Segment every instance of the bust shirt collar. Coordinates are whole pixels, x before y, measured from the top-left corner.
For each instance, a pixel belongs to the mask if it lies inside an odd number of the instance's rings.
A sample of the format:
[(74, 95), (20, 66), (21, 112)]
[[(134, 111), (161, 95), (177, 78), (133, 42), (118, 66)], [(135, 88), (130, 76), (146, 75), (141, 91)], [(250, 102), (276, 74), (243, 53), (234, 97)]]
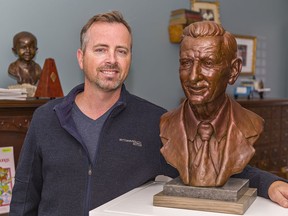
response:
[[(227, 131), (227, 127), (229, 119), (229, 113), (230, 115), (229, 108), (229, 102), (226, 95), (225, 100), (218, 113), (215, 118), (211, 121), (210, 122), (212, 125), (215, 132), (215, 135), (218, 142), (220, 142), (222, 138), (226, 135)], [(194, 141), (195, 137), (196, 137), (198, 125), (201, 121), (197, 120), (190, 106), (189, 105), (188, 99), (187, 98), (184, 104), (184, 112), (183, 119), (187, 136), (188, 140), (193, 141)], [(185, 122), (185, 119), (189, 119), (189, 121)]]

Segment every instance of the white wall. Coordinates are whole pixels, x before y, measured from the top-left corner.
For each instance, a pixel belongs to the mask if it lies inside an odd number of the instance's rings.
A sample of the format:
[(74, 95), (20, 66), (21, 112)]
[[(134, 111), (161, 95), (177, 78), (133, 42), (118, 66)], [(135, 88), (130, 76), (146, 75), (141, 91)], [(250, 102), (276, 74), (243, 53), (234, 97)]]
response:
[[(288, 5), (288, 0), (276, 0), (272, 1), (268, 0), (220, 0), (221, 20), (224, 27), (232, 33), (246, 35), (257, 36), (256, 71), (256, 79), (262, 79), (265, 86), (271, 88), (271, 92), (267, 93), (265, 97), (271, 97), (282, 98), (287, 97), (288, 93), (287, 84), (287, 58), (288, 44), (287, 39), (288, 15), (287, 11)], [(243, 77), (239, 77), (238, 82), (241, 78)]]
[[(82, 73), (79, 69), (76, 59), (76, 51), (79, 46), (79, 36), (81, 28), (89, 18), (97, 13), (115, 9), (121, 11), (133, 29), (134, 40), (133, 55), (133, 63), (126, 84), (130, 92), (145, 98), (168, 109), (176, 107), (183, 95), (178, 76), (178, 45), (169, 43), (168, 30), (167, 31), (170, 11), (179, 8), (190, 8), (190, 0), (58, 0), (0, 0), (0, 48), (1, 52), (0, 65), (0, 87), (6, 87), (11, 84), (15, 85), (16, 81), (8, 76), (7, 69), (10, 63), (16, 60), (16, 56), (11, 52), (13, 35), (21, 31), (29, 31), (36, 35), (39, 49), (35, 61), (42, 65), (46, 58), (54, 58), (65, 95), (77, 84), (83, 82)], [(263, 47), (256, 53), (263, 59), (257, 63), (256, 76), (263, 79), (266, 87), (271, 87), (272, 91), (267, 96), (276, 97), (286, 97), (288, 93), (286, 82), (287, 77), (286, 72), (287, 53), (288, 47), (286, 39), (288, 35), (287, 29), (288, 17), (287, 11), (288, 1), (284, 0), (220, 0), (220, 18), (223, 25), (230, 32), (240, 34), (257, 36)], [(232, 91), (233, 86), (228, 91)]]
[(54, 58), (55, 60), (64, 93), (65, 95), (77, 84), (83, 82), (83, 77), (76, 60), (76, 51), (79, 46), (79, 37), (81, 29), (88, 19), (97, 13), (104, 12), (111, 10), (120, 10), (126, 19), (132, 27), (134, 39), (133, 56), (133, 62), (127, 82), (127, 87), (129, 91), (167, 108), (173, 107), (177, 105), (182, 92), (178, 78), (178, 45), (174, 45), (169, 42), (168, 31), (168, 26), (170, 11), (176, 8), (189, 8), (189, 1), (185, 0), (87, 0), (80, 1), (73, 0), (0, 0), (0, 21), (1, 25), (0, 48), (1, 52), (0, 65), (0, 87), (6, 88), (9, 84), (15, 84), (17, 81), (8, 76), (7, 69), (10, 63), (16, 60), (16, 56), (11, 52), (13, 36), (18, 32), (23, 31), (30, 31), (37, 37), (39, 49), (35, 59), (42, 67), (46, 58)]

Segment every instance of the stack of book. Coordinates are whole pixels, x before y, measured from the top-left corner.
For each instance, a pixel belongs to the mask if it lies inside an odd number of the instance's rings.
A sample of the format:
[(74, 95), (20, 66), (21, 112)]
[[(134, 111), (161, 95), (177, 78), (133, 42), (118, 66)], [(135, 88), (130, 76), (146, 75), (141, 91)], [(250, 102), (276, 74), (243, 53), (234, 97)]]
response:
[(12, 89), (0, 88), (0, 100), (26, 100), (27, 98), (27, 90), (25, 89)]
[(184, 28), (190, 24), (194, 22), (201, 21), (203, 20), (203, 18), (200, 12), (186, 9), (178, 9), (171, 11), (171, 12), (169, 24), (169, 32), (170, 42), (174, 43), (178, 43), (180, 42), (182, 33)]

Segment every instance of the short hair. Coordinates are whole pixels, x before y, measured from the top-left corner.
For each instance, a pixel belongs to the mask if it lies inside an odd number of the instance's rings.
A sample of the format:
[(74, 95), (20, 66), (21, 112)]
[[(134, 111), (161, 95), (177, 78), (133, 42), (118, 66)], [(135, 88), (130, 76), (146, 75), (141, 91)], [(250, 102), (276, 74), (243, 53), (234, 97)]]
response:
[(237, 57), (237, 43), (235, 38), (231, 33), (227, 31), (220, 25), (213, 21), (199, 21), (201, 22), (196, 22), (191, 24), (183, 29), (182, 41), (184, 37), (189, 36), (194, 38), (205, 37), (222, 36), (224, 40), (222, 46), (222, 50), (226, 53), (221, 53), (223, 54), (227, 57), (231, 57), (233, 58), (229, 60), (231, 60)]
[(32, 33), (25, 31), (24, 31), (17, 33), (13, 38), (13, 47), (16, 48), (18, 41), (22, 38), (27, 37), (33, 40), (36, 47), (37, 49), (37, 39)]
[(98, 14), (89, 19), (88, 21), (83, 27), (80, 34), (80, 46), (83, 52), (84, 52), (86, 48), (86, 44), (88, 39), (86, 36), (87, 36), (87, 32), (91, 26), (95, 23), (99, 22), (110, 23), (120, 23), (124, 25), (127, 29), (131, 36), (132, 38), (132, 32), (131, 28), (128, 23), (124, 20), (123, 15), (118, 11), (113, 11), (106, 13)]

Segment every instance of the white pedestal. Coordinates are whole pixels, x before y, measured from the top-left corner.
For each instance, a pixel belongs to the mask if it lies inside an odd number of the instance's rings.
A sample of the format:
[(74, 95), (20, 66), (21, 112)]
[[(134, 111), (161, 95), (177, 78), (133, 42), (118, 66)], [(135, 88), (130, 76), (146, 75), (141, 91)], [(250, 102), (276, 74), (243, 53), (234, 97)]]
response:
[[(160, 207), (153, 206), (153, 196), (163, 190), (163, 186), (164, 182), (152, 182), (147, 184), (133, 190), (103, 205), (91, 211), (90, 212), (89, 216), (239, 216), (239, 215), (220, 213), (207, 212), (201, 211), (181, 209)], [(269, 216), (273, 215), (278, 216), (288, 216), (288, 209), (283, 208), (269, 200), (261, 197), (257, 197), (253, 203), (245, 213), (244, 216)]]

